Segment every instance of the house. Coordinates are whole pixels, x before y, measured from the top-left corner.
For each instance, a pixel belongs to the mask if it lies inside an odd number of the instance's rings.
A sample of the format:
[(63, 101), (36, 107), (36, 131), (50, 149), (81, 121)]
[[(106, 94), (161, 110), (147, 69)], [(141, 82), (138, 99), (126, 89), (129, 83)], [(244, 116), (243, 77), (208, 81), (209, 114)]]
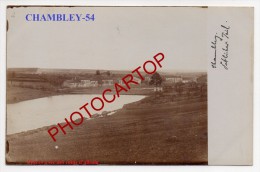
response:
[(196, 82), (197, 77), (195, 76), (185, 76), (183, 77), (182, 78), (182, 83), (185, 83)]
[(98, 81), (82, 80), (79, 82), (78, 82), (74, 80), (66, 80), (65, 82), (64, 80), (63, 87), (74, 88), (82, 88), (97, 87), (98, 85)]
[(114, 84), (114, 81), (112, 80), (102, 80), (103, 84), (101, 85), (106, 86), (110, 86)]
[(78, 85), (79, 84), (72, 80), (67, 80), (65, 81), (64, 81), (62, 86), (65, 87), (72, 88), (76, 88)]
[(193, 80), (185, 79), (184, 80), (183, 78), (182, 83), (188, 83), (193, 82)]
[(163, 91), (163, 87), (159, 86), (155, 87), (154, 88), (154, 92), (162, 92)]
[(78, 87), (83, 88), (91, 87), (90, 86), (90, 80), (81, 80), (79, 84), (78, 83)]
[(98, 81), (85, 80), (81, 80), (79, 84), (78, 83), (78, 87), (85, 88), (93, 87), (97, 87), (98, 85)]
[(176, 76), (174, 77), (167, 77), (165, 80), (169, 82), (175, 83), (182, 82), (182, 80), (183, 80), (181, 76)]
[(98, 87), (98, 81), (91, 81), (90, 84), (91, 87)]
[(182, 79), (183, 84), (184, 83), (197, 82), (197, 78), (199, 77), (195, 76), (183, 76)]

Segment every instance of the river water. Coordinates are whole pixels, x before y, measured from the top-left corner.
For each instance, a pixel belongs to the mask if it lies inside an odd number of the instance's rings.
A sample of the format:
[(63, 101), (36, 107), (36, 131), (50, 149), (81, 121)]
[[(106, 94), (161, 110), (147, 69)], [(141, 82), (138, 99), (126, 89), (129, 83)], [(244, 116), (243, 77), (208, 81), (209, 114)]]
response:
[[(82, 112), (83, 117), (87, 117), (84, 109), (80, 110), (78, 109), (82, 106), (87, 102), (90, 103), (91, 99), (97, 96), (100, 97), (102, 96), (94, 94), (92, 95), (87, 95), (65, 95), (53, 96), (42, 98), (25, 101), (13, 104), (7, 104), (7, 134), (12, 134), (39, 128), (63, 122), (65, 122), (64, 119), (65, 118), (69, 119), (71, 113), (75, 111)], [(111, 111), (119, 109), (123, 107), (123, 105), (143, 99), (146, 96), (130, 95), (120, 95), (120, 97), (115, 99), (114, 103), (106, 103), (102, 111), (97, 112), (93, 110), (89, 105), (87, 106), (91, 114), (98, 113), (100, 114), (104, 111)], [(112, 99), (112, 95), (107, 95), (107, 100)], [(99, 103), (93, 104), (97, 107), (101, 107)]]

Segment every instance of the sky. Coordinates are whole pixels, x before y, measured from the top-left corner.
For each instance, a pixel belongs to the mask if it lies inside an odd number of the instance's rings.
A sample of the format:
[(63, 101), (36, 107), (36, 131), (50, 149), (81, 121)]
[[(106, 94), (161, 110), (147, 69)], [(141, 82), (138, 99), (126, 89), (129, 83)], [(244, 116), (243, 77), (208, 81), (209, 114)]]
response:
[[(7, 68), (51, 68), (74, 69), (94, 69), (117, 70), (131, 70), (141, 65), (147, 60), (151, 60), (155, 54), (162, 52), (165, 56), (162, 66), (162, 70), (180, 71), (207, 71), (207, 23), (206, 9), (197, 7), (71, 7), (20, 7), (7, 9), (7, 18), (9, 26), (7, 34)], [(90, 22), (83, 21), (77, 22), (30, 22), (25, 19), (26, 14), (54, 14), (52, 13), (79, 14), (95, 14), (95, 20)]]

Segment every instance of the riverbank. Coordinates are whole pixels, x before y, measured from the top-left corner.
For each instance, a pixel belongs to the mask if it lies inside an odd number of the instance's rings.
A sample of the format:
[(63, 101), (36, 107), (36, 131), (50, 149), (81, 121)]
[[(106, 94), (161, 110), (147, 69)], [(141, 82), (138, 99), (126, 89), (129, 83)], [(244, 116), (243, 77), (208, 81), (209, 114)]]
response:
[(51, 96), (59, 95), (63, 94), (58, 92), (52, 91), (45, 91), (37, 89), (28, 88), (16, 87), (7, 87), (7, 93), (6, 100), (7, 104), (17, 103), (20, 102), (24, 101), (29, 100), (46, 97)]
[(68, 129), (66, 135), (61, 134), (56, 136), (58, 142), (53, 142), (47, 131), (49, 127), (43, 127), (43, 128), (21, 133), (7, 136), (8, 144), (8, 149), (7, 160), (9, 164), (16, 163), (26, 164), (27, 160), (39, 160), (43, 161), (58, 160), (84, 160), (97, 161), (101, 164), (207, 164), (207, 98), (197, 97), (189, 98), (185, 96), (174, 97), (161, 95), (162, 96), (149, 96), (144, 99), (137, 102), (126, 105), (120, 110), (116, 111), (113, 115), (99, 117), (89, 120), (85, 120), (83, 124), (77, 127), (72, 130)]
[[(82, 89), (64, 89), (57, 91), (46, 91), (38, 89), (26, 88), (21, 87), (17, 87), (11, 86), (13, 87), (7, 87), (7, 100), (6, 98), (7, 104), (9, 104), (16, 103), (24, 101), (29, 100), (46, 97), (58, 95), (73, 94), (102, 94), (105, 88), (105, 87), (96, 88)], [(146, 88), (148, 89), (142, 88), (132, 88), (127, 92), (122, 92), (119, 94), (124, 95), (149, 95), (153, 92), (153, 88)]]

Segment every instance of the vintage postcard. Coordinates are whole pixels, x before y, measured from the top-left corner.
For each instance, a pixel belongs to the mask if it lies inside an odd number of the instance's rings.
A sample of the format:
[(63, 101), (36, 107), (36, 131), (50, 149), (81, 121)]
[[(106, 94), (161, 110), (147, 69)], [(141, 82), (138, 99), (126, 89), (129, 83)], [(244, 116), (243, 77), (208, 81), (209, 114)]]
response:
[(253, 159), (253, 91), (254, 7), (177, 7), (93, 6), (8, 6), (7, 10), (6, 91), (6, 164), (11, 165), (23, 164), (28, 165), (252, 165)]

